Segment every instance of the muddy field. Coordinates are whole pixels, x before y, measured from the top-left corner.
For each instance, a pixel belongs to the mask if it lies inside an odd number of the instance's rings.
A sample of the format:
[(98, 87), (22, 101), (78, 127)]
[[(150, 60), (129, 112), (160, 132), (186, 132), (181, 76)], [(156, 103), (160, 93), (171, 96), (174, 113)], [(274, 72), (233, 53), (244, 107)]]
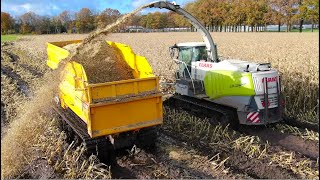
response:
[[(158, 141), (155, 149), (149, 150), (135, 148), (117, 152), (117, 164), (109, 169), (100, 165), (97, 159), (88, 159), (81, 154), (81, 149), (67, 141), (64, 134), (59, 131), (56, 124), (59, 119), (49, 119), (47, 124), (43, 127), (45, 134), (37, 136), (36, 144), (26, 146), (33, 150), (27, 165), (23, 162), (17, 162), (15, 166), (4, 168), (5, 163), (1, 159), (2, 170), (10, 169), (16, 169), (1, 175), (2, 177), (25, 178), (159, 178), (269, 178), (277, 179), (281, 178), (318, 178), (319, 161), (319, 135), (317, 129), (318, 120), (316, 114), (318, 94), (318, 70), (319, 66), (318, 35), (314, 33), (307, 33), (301, 34), (291, 33), (214, 33), (213, 38), (217, 41), (219, 54), (224, 58), (228, 57), (244, 59), (261, 62), (270, 62), (283, 74), (285, 87), (287, 108), (286, 115), (293, 119), (290, 123), (283, 123), (267, 127), (249, 128), (245, 127), (235, 130), (210, 125), (206, 117), (175, 108), (168, 103), (170, 99), (165, 101), (164, 123), (160, 129)], [(42, 36), (26, 36), (15, 42), (2, 44), (1, 61), (1, 136), (2, 140), (10, 130), (10, 126), (20, 112), (23, 101), (30, 101), (37, 86), (49, 70), (46, 64), (46, 42), (52, 42), (66, 40), (83, 39), (86, 35), (44, 35)], [(175, 43), (202, 40), (197, 33), (143, 33), (141, 34), (110, 34), (107, 38), (112, 41), (128, 44), (133, 48), (134, 52), (147, 58), (156, 74), (162, 78), (162, 82), (174, 82), (173, 74), (175, 66), (169, 56), (168, 47)], [(171, 93), (172, 89), (162, 84), (162, 90)], [(301, 68), (302, 63), (306, 68)], [(76, 161), (75, 165), (69, 164)], [(303, 93), (300, 87), (304, 87)], [(2, 142), (1, 146), (7, 145)]]

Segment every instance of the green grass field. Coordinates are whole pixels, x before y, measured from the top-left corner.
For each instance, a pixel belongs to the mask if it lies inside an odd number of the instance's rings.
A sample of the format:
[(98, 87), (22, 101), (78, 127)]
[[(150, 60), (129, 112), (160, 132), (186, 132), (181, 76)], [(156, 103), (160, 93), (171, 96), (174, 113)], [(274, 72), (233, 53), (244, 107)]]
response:
[[(303, 29), (302, 32), (312, 32), (311, 29)], [(291, 32), (299, 32), (299, 29), (292, 29)], [(319, 29), (313, 29), (313, 32), (319, 32)]]
[(1, 42), (3, 42), (14, 41), (18, 39), (20, 35), (12, 34), (8, 35), (1, 35)]
[[(312, 32), (311, 29), (303, 29), (302, 31), (303, 33), (306, 32)], [(289, 32), (299, 32), (299, 29), (293, 29)], [(269, 30), (266, 32), (279, 32), (276, 30)], [(319, 29), (314, 29), (313, 32), (319, 32)], [(285, 30), (281, 30), (280, 32), (287, 32)]]

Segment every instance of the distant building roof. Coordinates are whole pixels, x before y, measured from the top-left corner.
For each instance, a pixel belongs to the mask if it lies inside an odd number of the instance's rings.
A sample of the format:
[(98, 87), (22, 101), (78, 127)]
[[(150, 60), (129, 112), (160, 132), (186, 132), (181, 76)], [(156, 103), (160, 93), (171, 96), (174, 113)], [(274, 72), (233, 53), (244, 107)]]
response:
[(126, 26), (126, 29), (145, 29), (141, 26)]

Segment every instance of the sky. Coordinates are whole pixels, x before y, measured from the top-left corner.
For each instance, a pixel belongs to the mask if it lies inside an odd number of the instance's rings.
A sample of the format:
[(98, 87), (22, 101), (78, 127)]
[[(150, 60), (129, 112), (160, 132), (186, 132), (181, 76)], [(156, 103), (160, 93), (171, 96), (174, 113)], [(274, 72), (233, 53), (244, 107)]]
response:
[[(68, 10), (72, 12), (77, 12), (82, 8), (86, 7), (94, 11), (98, 12), (108, 8), (118, 9), (121, 13), (125, 13), (130, 12), (136, 8), (142, 5), (155, 1), (156, 0), (1, 0), (1, 12), (5, 12), (10, 13), (13, 17), (19, 16), (25, 13), (30, 11), (34, 12), (39, 15), (49, 16), (53, 16), (57, 15), (63, 11)], [(175, 0), (176, 4), (183, 5), (193, 0)], [(159, 9), (150, 9), (141, 11), (142, 15), (149, 12), (159, 11)]]

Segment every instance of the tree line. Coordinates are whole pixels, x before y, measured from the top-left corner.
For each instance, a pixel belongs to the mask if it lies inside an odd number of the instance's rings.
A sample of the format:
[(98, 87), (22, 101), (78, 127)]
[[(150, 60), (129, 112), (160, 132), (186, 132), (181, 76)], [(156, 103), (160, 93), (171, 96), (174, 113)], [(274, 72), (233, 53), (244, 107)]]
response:
[[(294, 24), (298, 24), (301, 32), (303, 23), (308, 23), (312, 24), (312, 31), (314, 24), (319, 24), (319, 0), (197, 0), (192, 2), (187, 3), (183, 8), (198, 19), (211, 31), (226, 31), (230, 32), (251, 31), (265, 31), (268, 25), (278, 25), (278, 31), (280, 31), (280, 26), (286, 25), (286, 31), (291, 31)], [(18, 17), (13, 18), (9, 13), (1, 12), (1, 34), (12, 33), (20, 33), (25, 34), (29, 33), (40, 34), (47, 34), (68, 32), (69, 33), (87, 33), (97, 28), (104, 27), (109, 24), (114, 22), (123, 15), (116, 9), (107, 8), (99, 13), (86, 8), (82, 8), (79, 12), (73, 13), (69, 11), (62, 11), (59, 15), (51, 17), (47, 16), (40, 16), (33, 12), (28, 12)], [(127, 26), (140, 26), (150, 29), (158, 29), (178, 27), (189, 27), (194, 30), (190, 23), (181, 16), (173, 12), (156, 12), (145, 14), (137, 14), (128, 22), (120, 27), (117, 31), (123, 29)]]
[(117, 10), (108, 8), (99, 13), (95, 13), (91, 10), (87, 8), (82, 8), (79, 12), (73, 13), (67, 10), (60, 13), (59, 15), (51, 17), (47, 16), (40, 16), (33, 12), (28, 12), (14, 19), (10, 14), (5, 12), (1, 12), (1, 33), (20, 33), (25, 34), (29, 33), (40, 34), (47, 34), (69, 32), (83, 33), (87, 33), (99, 27), (105, 27), (106, 25), (111, 23), (121, 16), (121, 13)]

